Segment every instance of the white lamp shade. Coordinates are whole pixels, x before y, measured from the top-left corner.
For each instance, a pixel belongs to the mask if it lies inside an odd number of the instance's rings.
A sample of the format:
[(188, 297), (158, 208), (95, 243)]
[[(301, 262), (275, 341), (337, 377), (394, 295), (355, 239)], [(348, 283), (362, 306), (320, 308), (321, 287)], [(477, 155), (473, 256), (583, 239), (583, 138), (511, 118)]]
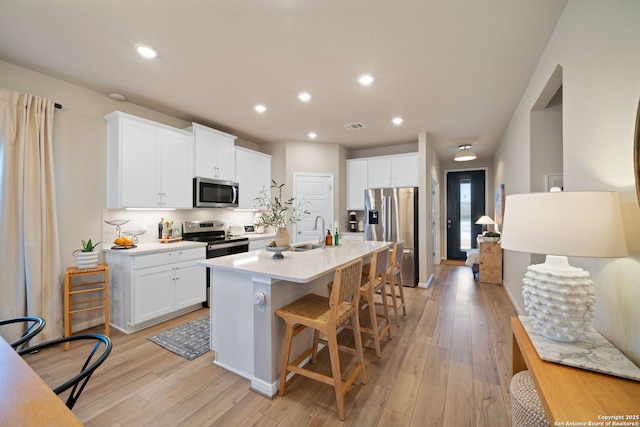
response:
[(476, 224), (486, 225), (495, 224), (494, 220), (490, 217), (486, 215), (484, 215), (480, 217), (475, 223)]
[(586, 257), (627, 257), (627, 249), (617, 192), (586, 191), (582, 192), (531, 193), (527, 194), (510, 195), (506, 197), (502, 234), (502, 248), (518, 251), (551, 255)]

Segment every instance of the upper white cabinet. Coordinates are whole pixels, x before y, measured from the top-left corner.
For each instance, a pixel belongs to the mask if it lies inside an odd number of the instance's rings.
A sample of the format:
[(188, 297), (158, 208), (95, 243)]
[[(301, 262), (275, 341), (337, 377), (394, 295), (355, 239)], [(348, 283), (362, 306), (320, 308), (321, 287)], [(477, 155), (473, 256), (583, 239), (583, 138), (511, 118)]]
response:
[(376, 157), (367, 159), (367, 180), (368, 188), (401, 187), (413, 187), (418, 186), (418, 157), (417, 153), (408, 154)]
[(193, 131), (195, 146), (195, 160), (194, 164), (195, 176), (216, 179), (232, 181), (236, 181), (235, 160), (234, 162), (235, 153), (234, 148), (236, 136), (194, 123), (190, 129)]
[(367, 187), (368, 189), (367, 173), (368, 161), (365, 159), (355, 159), (351, 160), (347, 160), (347, 210), (364, 210), (364, 192)]
[(117, 111), (106, 115), (108, 136), (107, 175), (107, 208), (192, 208), (193, 148), (192, 133)]
[(235, 147), (235, 164), (236, 180), (239, 185), (239, 208), (250, 209), (257, 208), (255, 199), (260, 196), (260, 190), (266, 187), (269, 191), (271, 183), (271, 156), (269, 155), (239, 147)]

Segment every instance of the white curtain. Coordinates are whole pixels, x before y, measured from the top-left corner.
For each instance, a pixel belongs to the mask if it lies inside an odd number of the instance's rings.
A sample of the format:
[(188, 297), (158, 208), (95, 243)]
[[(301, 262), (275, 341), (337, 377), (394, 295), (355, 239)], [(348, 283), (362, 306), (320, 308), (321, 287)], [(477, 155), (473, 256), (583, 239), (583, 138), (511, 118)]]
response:
[(47, 323), (45, 328), (32, 343), (62, 336), (62, 303), (63, 285), (60, 268), (53, 165), (52, 136), (54, 105), (52, 101), (39, 97), (13, 92), (0, 88), (0, 318), (30, 315), (43, 317)]

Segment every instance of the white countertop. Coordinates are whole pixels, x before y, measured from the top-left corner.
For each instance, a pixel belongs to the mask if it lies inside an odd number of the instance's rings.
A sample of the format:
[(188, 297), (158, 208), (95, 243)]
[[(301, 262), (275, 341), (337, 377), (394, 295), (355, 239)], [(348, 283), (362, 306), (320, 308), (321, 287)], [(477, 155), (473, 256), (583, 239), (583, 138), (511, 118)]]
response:
[(243, 272), (253, 275), (264, 276), (277, 279), (301, 283), (307, 283), (335, 269), (340, 266), (359, 258), (369, 256), (375, 251), (391, 244), (387, 242), (344, 240), (339, 247), (330, 246), (324, 249), (320, 248), (301, 252), (283, 251), (284, 259), (273, 259), (274, 252), (264, 249), (200, 261), (199, 264), (210, 268)]
[(164, 243), (141, 243), (136, 246), (138, 247), (127, 249), (111, 249), (111, 247), (106, 247), (102, 249), (105, 252), (111, 252), (120, 254), (133, 256), (158, 252), (163, 252), (184, 249), (203, 247), (202, 248), (206, 247), (206, 242), (184, 241), (176, 241), (178, 242)]

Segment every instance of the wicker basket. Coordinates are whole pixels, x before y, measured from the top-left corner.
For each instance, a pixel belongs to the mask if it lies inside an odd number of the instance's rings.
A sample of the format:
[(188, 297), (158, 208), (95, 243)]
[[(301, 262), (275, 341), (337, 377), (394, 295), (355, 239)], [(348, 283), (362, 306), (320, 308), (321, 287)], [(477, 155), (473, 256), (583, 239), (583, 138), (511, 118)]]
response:
[(517, 427), (549, 427), (549, 422), (546, 417), (545, 412), (534, 385), (529, 372), (525, 370), (517, 373), (513, 376), (510, 385), (512, 421), (512, 426)]

